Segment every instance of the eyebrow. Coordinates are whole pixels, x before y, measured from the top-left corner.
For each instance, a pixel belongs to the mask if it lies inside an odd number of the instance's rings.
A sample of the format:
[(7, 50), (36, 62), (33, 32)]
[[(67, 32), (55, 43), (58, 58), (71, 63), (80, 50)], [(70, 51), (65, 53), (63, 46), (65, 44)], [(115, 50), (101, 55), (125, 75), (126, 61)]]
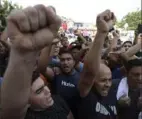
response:
[(104, 77), (100, 77), (101, 79), (106, 80), (111, 80), (112, 78), (113, 77), (108, 78)]
[(35, 92), (36, 93), (37, 93), (44, 88), (45, 85), (44, 84), (40, 86)]

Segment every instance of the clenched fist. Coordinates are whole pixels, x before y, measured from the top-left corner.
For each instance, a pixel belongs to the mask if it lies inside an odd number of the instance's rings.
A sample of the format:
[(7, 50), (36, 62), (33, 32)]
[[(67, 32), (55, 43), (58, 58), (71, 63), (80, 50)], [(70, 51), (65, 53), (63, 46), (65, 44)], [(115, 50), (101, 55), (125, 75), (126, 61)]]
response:
[(131, 99), (125, 95), (121, 96), (123, 97), (120, 97), (119, 101), (118, 99), (118, 104), (121, 106), (125, 106), (123, 107), (128, 106), (131, 104)]
[(60, 26), (61, 22), (60, 18), (56, 15), (55, 10), (53, 7), (46, 7), (43, 5), (37, 5), (33, 7), (29, 7), (22, 10), (16, 10), (12, 12), (11, 13), (8, 17), (7, 20), (7, 32), (12, 44), (11, 45), (12, 48), (17, 48), (15, 49), (24, 52), (35, 51), (40, 50), (46, 46), (52, 43), (52, 39), (53, 40), (55, 35), (57, 35), (58, 30)]
[(114, 14), (112, 14), (114, 13), (109, 10), (107, 10), (97, 16), (96, 24), (97, 26), (97, 30), (100, 32), (106, 33), (109, 32), (110, 29), (112, 29), (114, 24), (115, 24), (116, 20), (116, 18)]

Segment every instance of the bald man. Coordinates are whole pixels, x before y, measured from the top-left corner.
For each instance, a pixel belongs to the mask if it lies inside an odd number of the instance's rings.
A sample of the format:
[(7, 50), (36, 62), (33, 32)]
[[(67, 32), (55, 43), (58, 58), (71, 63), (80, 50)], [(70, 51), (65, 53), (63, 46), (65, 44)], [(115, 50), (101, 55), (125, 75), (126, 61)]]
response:
[(93, 90), (97, 90), (99, 92), (101, 96), (107, 96), (109, 92), (109, 90), (111, 87), (112, 83), (111, 78), (112, 80), (111, 72), (109, 68), (110, 67), (108, 67), (104, 64), (100, 64), (100, 70), (96, 76), (96, 79), (95, 77), (96, 80), (94, 80)]

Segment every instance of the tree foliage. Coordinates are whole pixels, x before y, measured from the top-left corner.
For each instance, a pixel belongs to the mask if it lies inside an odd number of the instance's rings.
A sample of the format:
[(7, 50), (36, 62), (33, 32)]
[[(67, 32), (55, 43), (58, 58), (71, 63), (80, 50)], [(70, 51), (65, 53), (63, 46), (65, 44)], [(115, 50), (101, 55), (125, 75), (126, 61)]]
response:
[(13, 3), (10, 1), (6, 0), (2, 0), (0, 4), (0, 32), (2, 32), (6, 26), (6, 18), (11, 11), (15, 9), (20, 9), (23, 7), (18, 5), (18, 4)]
[(128, 25), (128, 30), (136, 30), (139, 23), (140, 25), (142, 22), (142, 10), (138, 10), (136, 11), (128, 13), (126, 16), (124, 16), (120, 22), (117, 22), (117, 26), (121, 28), (123, 28), (126, 23), (128, 23), (129, 27)]

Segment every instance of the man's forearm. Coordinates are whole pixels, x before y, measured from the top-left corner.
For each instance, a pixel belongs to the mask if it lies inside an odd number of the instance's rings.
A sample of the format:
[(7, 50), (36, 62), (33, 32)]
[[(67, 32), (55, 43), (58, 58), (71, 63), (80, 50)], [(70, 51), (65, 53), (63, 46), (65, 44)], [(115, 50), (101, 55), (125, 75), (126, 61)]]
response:
[(126, 52), (120, 55), (125, 59), (128, 60), (133, 56), (139, 51), (140, 51), (141, 47), (141, 44), (137, 44), (132, 47)]
[(79, 87), (78, 87), (80, 92), (80, 96), (83, 97), (87, 96), (91, 89), (94, 83), (95, 78), (94, 78), (96, 74), (99, 70), (101, 61), (101, 54), (105, 38), (107, 34), (97, 32), (99, 33), (96, 34), (95, 41), (93, 43), (92, 47), (88, 53), (85, 58), (84, 65), (83, 74), (82, 72), (81, 78), (79, 83)]
[(101, 60), (101, 55), (102, 51), (105, 38), (107, 35), (107, 33), (102, 33), (98, 32), (96, 35), (96, 36), (91, 49), (89, 51), (85, 58), (85, 59), (84, 63), (86, 67), (87, 67), (89, 71), (93, 73), (97, 71), (98, 71)]
[[(31, 54), (24, 56), (24, 53), (22, 56), (17, 53), (16, 51), (12, 50), (11, 51), (10, 58), (8, 66), (4, 76), (4, 79), (2, 85), (1, 93), (1, 97), (2, 115), (3, 119), (9, 119), (13, 117), (14, 119), (18, 119), (22, 116), (25, 108), (28, 103), (30, 92), (31, 83), (32, 73), (33, 72), (36, 61), (36, 57), (32, 54), (31, 56)], [(19, 118), (17, 118), (18, 116)]]

